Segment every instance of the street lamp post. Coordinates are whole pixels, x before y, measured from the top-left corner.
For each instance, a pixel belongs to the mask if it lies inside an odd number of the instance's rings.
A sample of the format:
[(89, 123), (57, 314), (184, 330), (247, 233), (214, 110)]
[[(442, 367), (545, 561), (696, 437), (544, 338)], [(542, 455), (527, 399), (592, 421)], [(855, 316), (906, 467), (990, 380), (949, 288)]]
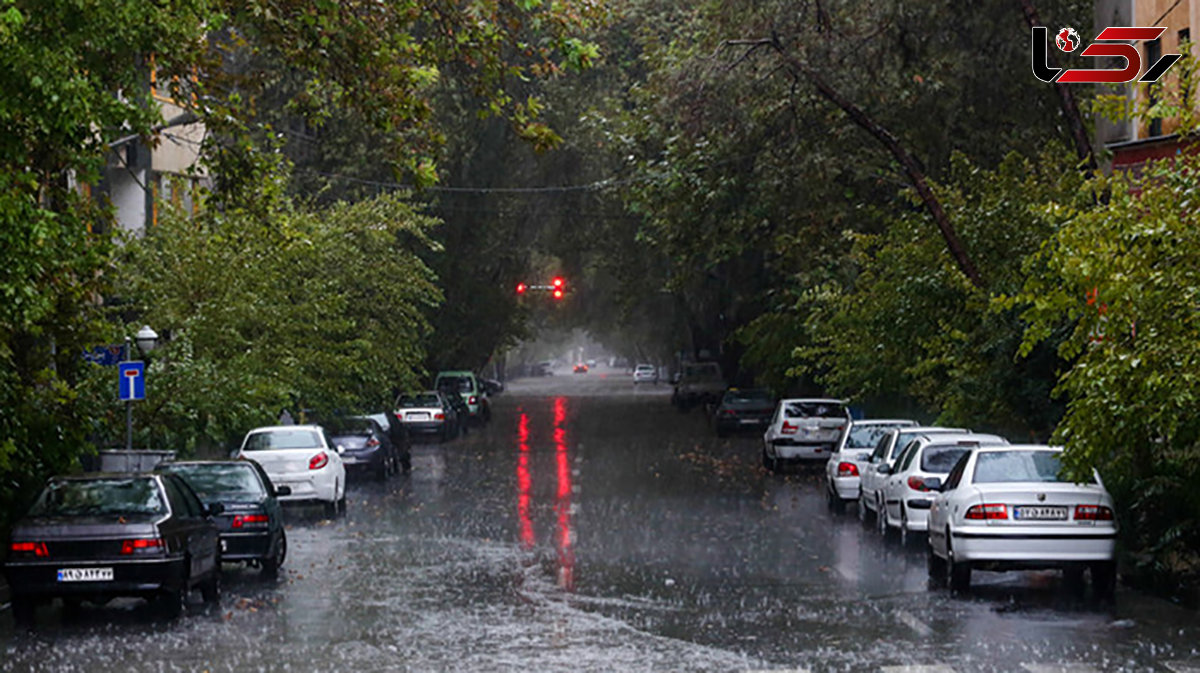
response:
[[(142, 386), (144, 387), (144, 367), (134, 368), (121, 366), (120, 370), (119, 395), (125, 401), (126, 409), (126, 450), (132, 451), (132, 402), (137, 399), (141, 399), (140, 393), (135, 393), (136, 386), (135, 381), (139, 377), (143, 378)], [(158, 334), (146, 324), (137, 333), (133, 340), (129, 336), (125, 336), (125, 360), (123, 365), (142, 364), (132, 359), (132, 346), (135, 341), (141, 353), (145, 355), (152, 351), (157, 346)]]

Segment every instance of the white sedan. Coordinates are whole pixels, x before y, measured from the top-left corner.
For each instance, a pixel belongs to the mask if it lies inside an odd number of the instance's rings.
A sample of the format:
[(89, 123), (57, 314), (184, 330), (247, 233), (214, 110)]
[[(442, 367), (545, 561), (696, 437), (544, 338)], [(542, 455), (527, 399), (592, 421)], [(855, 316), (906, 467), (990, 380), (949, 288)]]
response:
[(1062, 568), (1067, 575), (1081, 578), (1084, 569), (1089, 569), (1094, 592), (1101, 597), (1110, 597), (1115, 587), (1115, 541), (1117, 533), (1113, 502), (1097, 476), (1085, 483), (1073, 483), (1061, 480), (1061, 448), (1036, 444), (975, 449), (953, 469), (931, 507), (928, 557), (930, 577), (941, 580), (949, 569), (951, 588), (959, 592), (969, 589), (972, 570), (996, 570)]
[(780, 462), (802, 460), (826, 460), (836, 447), (851, 417), (844, 401), (831, 399), (786, 399), (780, 401), (763, 437), (763, 464), (768, 470), (777, 471)]
[(247, 434), (235, 457), (257, 462), (266, 472), (275, 486), (289, 486), (291, 494), (278, 497), (282, 501), (315, 501), (324, 503), (327, 514), (333, 514), (345, 508), (345, 493), (346, 473), (341, 456), (342, 450), (334, 445), (322, 428), (316, 425), (292, 425), (256, 428)]
[(912, 534), (925, 532), (928, 528), (928, 513), (933, 497), (941, 488), (942, 480), (952, 469), (960, 458), (972, 449), (982, 446), (1007, 445), (1008, 441), (996, 435), (966, 433), (962, 434), (937, 434), (920, 436), (909, 444), (888, 473), (882, 489), (882, 508), (877, 518), (879, 531), (886, 537), (892, 527), (900, 530), (901, 544), (906, 546), (916, 537)]
[(861, 489), (860, 474), (866, 467), (873, 451), (884, 436), (894, 429), (917, 426), (916, 422), (909, 420), (890, 420), (873, 419), (853, 421), (826, 464), (826, 490), (829, 503), (835, 510), (842, 511), (846, 502), (859, 499)]
[(633, 375), (634, 383), (658, 383), (658, 374), (657, 369), (654, 365), (648, 364), (638, 364), (635, 369)]
[(876, 446), (866, 465), (860, 467), (860, 489), (858, 512), (860, 520), (866, 523), (870, 515), (882, 511), (882, 486), (900, 454), (917, 437), (935, 434), (949, 434), (970, 433), (967, 429), (930, 426), (897, 428), (885, 434)]

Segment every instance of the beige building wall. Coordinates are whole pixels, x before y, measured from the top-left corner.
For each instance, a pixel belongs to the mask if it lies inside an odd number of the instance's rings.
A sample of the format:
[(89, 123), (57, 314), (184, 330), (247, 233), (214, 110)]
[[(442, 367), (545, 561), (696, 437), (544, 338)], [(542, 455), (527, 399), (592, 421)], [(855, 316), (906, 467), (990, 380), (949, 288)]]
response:
[[(1134, 26), (1161, 26), (1167, 29), (1160, 39), (1161, 45), (1161, 53), (1183, 53), (1179, 48), (1181, 37), (1189, 33), (1193, 26), (1200, 25), (1200, 0), (1134, 0)], [(1138, 138), (1146, 138), (1155, 135), (1170, 135), (1176, 131), (1178, 125), (1172, 120), (1163, 120), (1160, 134), (1152, 133), (1151, 122), (1140, 120), (1137, 126)], [(1149, 68), (1153, 63), (1148, 57), (1148, 45), (1144, 43), (1140, 46), (1143, 56), (1143, 68)], [(1193, 42), (1200, 39), (1200, 35), (1192, 34), (1190, 38)], [(1168, 71), (1167, 80), (1169, 85), (1174, 75)]]

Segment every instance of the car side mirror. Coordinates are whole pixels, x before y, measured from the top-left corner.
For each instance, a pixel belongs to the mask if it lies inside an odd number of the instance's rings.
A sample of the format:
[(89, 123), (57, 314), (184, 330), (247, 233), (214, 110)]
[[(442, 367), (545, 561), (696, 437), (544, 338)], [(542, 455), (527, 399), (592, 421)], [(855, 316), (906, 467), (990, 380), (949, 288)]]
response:
[(203, 506), (204, 515), (210, 517), (220, 515), (226, 510), (222, 503), (211, 503)]
[(278, 496), (286, 496), (291, 495), (292, 491), (289, 485), (282, 485), (275, 487), (275, 494)]

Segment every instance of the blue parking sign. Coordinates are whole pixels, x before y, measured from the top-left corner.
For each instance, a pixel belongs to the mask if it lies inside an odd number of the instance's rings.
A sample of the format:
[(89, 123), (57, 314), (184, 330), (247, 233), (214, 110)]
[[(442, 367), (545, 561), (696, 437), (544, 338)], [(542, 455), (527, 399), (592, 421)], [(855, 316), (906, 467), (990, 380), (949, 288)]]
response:
[(145, 396), (144, 362), (137, 361), (119, 363), (119, 400), (124, 401), (143, 400)]

